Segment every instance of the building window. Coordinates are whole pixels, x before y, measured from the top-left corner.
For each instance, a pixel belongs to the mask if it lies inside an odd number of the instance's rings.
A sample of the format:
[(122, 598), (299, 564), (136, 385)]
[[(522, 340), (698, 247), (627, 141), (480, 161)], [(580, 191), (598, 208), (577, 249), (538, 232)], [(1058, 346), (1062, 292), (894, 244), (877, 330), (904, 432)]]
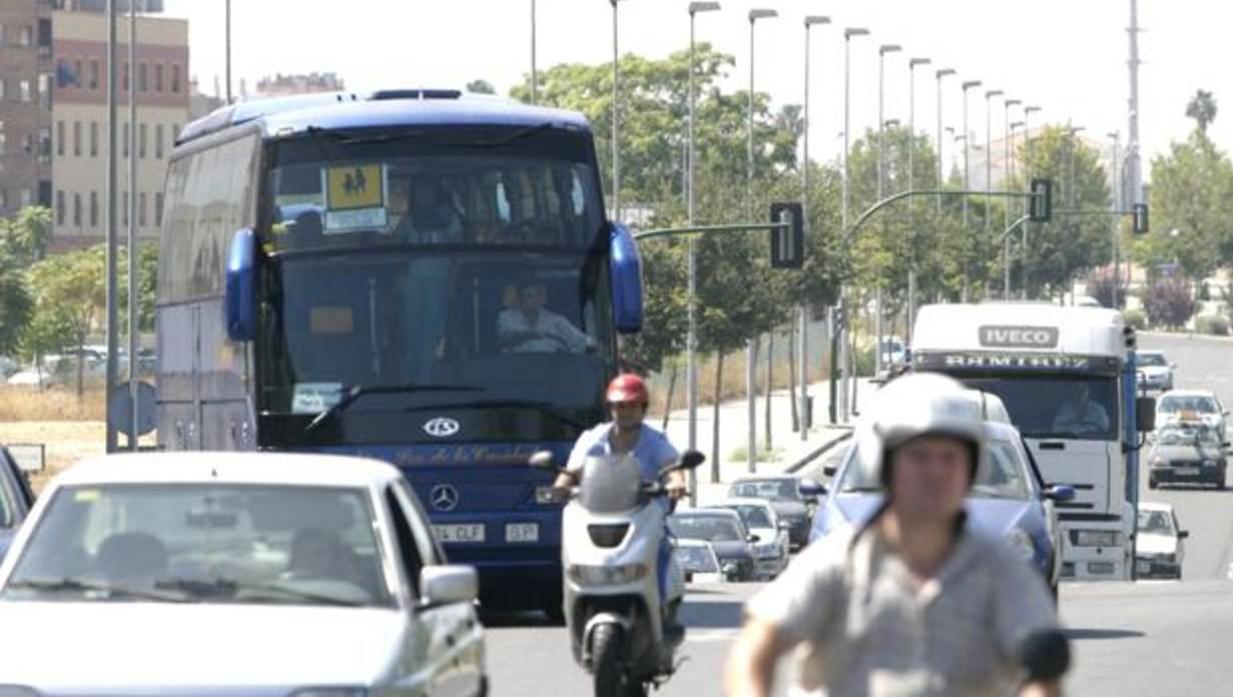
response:
[(33, 155), (35, 152), (35, 140), (32, 134), (26, 133), (23, 137), (23, 153), (26, 155)]
[(0, 100), (4, 99), (6, 92), (6, 86), (7, 80), (0, 76)]
[(90, 124), (90, 157), (97, 157), (98, 153), (98, 123), (92, 121)]
[(122, 91), (127, 92), (129, 89), (130, 82), (129, 71), (129, 63), (124, 61), (122, 72), (121, 70), (122, 78)]
[(163, 210), (163, 206), (164, 200), (162, 192), (155, 192), (154, 204), (155, 208), (154, 214), (155, 216), (154, 220), (156, 226), (162, 226)]
[(91, 60), (90, 65), (89, 87), (91, 90), (95, 90), (99, 88), (100, 65), (98, 60)]
[(162, 159), (163, 155), (164, 135), (164, 128), (163, 124), (157, 124), (155, 130), (155, 159)]
[(80, 193), (74, 191), (73, 198), (73, 225), (79, 227), (80, 227), (82, 222), (81, 215), (81, 200)]
[(49, 161), (51, 154), (51, 129), (43, 126), (39, 131), (39, 140), (38, 151), (41, 160)]
[(38, 86), (41, 108), (45, 111), (50, 112), (52, 108), (52, 96), (53, 92), (52, 85), (52, 75), (48, 73), (39, 74)]
[(124, 123), (122, 126), (123, 138), (123, 157), (129, 157), (130, 147), (130, 128), (128, 123)]
[(81, 140), (82, 136), (81, 131), (81, 122), (75, 121), (73, 125), (73, 156), (81, 156)]
[(20, 190), (21, 209), (33, 205), (33, 191), (27, 187)]
[(65, 196), (63, 190), (57, 190), (56, 195), (56, 225), (63, 225), (65, 221)]
[(89, 212), (90, 216), (90, 227), (98, 227), (98, 215), (99, 211), (98, 206), (98, 196), (96, 191), (90, 191), (90, 208)]
[(147, 124), (143, 123), (139, 123), (139, 129), (138, 154), (139, 158), (145, 158), (147, 151)]
[(174, 63), (171, 67), (171, 74), (170, 78), (171, 82), (170, 87), (172, 93), (178, 94), (180, 91), (180, 65)]
[(147, 64), (143, 62), (138, 64), (138, 90), (142, 92), (146, 92), (148, 88), (147, 73)]
[(129, 205), (129, 194), (126, 190), (122, 195), (123, 202), (122, 207), (122, 223), (125, 227), (128, 225), (130, 216)]
[(5, 30), (4, 25), (0, 22), (0, 47), (5, 46)]
[(64, 120), (57, 121), (56, 134), (56, 152), (57, 156), (64, 156), (65, 152), (65, 146), (66, 130)]
[(20, 100), (23, 102), (31, 102), (33, 97), (30, 80), (21, 80), (19, 83), (19, 88)]
[(33, 29), (29, 26), (21, 27), (19, 38), (19, 45), (24, 46), (31, 46), (33, 43)]
[(138, 201), (138, 224), (141, 228), (146, 226), (146, 211), (147, 201), (146, 192), (139, 192)]
[(164, 67), (161, 63), (155, 65), (155, 92), (163, 92), (163, 83)]
[(79, 88), (83, 87), (83, 81), (85, 78), (85, 74), (83, 71), (83, 64), (81, 60), (75, 60), (74, 65), (75, 69), (74, 76), (74, 84)]

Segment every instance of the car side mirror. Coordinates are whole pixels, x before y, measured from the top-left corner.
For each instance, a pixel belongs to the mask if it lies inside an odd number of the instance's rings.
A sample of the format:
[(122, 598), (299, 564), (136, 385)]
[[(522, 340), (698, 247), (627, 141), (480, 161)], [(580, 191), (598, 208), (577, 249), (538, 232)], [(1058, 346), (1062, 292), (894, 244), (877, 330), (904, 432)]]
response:
[(1181, 539), (1185, 539), (1189, 537), (1189, 531), (1187, 530), (1182, 530), (1178, 532), (1178, 538)]
[(1151, 397), (1136, 397), (1136, 430), (1139, 432), (1149, 432), (1155, 429), (1156, 400)]
[(552, 451), (543, 450), (532, 454), (528, 460), (529, 467), (536, 469), (551, 471), (555, 471), (554, 457)]
[(837, 466), (828, 464), (823, 466), (823, 473), (828, 477), (832, 477), (836, 474), (837, 470)]
[(798, 489), (802, 496), (815, 498), (826, 494), (826, 489), (822, 484), (810, 478), (801, 478), (798, 487)]
[(242, 229), (234, 233), (230, 245), (226, 270), (224, 293), (224, 306), (226, 330), (229, 338), (234, 341), (252, 341), (256, 334), (256, 280), (255, 265), (256, 245), (254, 233), (251, 229)]
[(781, 520), (777, 522), (777, 529), (782, 530), (791, 530), (791, 524), (787, 521)]
[(478, 598), (478, 576), (474, 567), (458, 565), (437, 565), (423, 567), (420, 572), (421, 606), (432, 607), (461, 602), (472, 602)]
[(748, 543), (757, 543), (761, 541), (760, 536), (750, 533), (746, 539)]
[(1056, 501), (1070, 501), (1074, 499), (1076, 492), (1073, 486), (1062, 484), (1056, 484), (1048, 486), (1044, 493), (1045, 498)]

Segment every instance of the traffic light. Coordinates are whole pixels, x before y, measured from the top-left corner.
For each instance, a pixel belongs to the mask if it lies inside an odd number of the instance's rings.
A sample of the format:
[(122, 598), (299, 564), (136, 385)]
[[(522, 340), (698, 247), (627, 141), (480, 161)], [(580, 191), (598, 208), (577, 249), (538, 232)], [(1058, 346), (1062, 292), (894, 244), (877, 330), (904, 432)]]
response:
[(788, 227), (774, 228), (770, 229), (770, 262), (773, 269), (798, 269), (802, 267), (804, 255), (804, 218), (802, 205), (798, 202), (776, 202), (771, 204), (770, 213), (770, 221), (774, 223), (788, 223)]
[(1034, 222), (1048, 222), (1051, 217), (1051, 208), (1052, 204), (1051, 197), (1052, 183), (1050, 179), (1044, 178), (1036, 178), (1031, 181), (1029, 207), (1029, 221)]
[(1140, 203), (1133, 206), (1133, 233), (1136, 235), (1146, 234), (1149, 230), (1149, 211), (1148, 204), (1144, 203)]

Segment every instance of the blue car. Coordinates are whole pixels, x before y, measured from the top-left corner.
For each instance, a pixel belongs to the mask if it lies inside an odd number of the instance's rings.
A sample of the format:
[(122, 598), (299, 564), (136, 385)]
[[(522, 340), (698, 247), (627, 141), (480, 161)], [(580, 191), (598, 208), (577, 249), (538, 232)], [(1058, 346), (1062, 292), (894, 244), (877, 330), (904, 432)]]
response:
[[(1061, 567), (1061, 542), (1054, 502), (1073, 499), (1075, 489), (1066, 485), (1047, 485), (1041, 477), (1035, 462), (1017, 430), (1011, 424), (987, 421), (985, 425), (989, 456), (989, 465), (974, 484), (966, 504), (970, 524), (1003, 537), (1041, 572), (1055, 596)], [(852, 466), (857, 448), (853, 445), (844, 456), (829, 487), (824, 503), (815, 517), (810, 536), (811, 542), (844, 524), (861, 525), (875, 512), (883, 500), (883, 489), (877, 481), (867, 479), (860, 468)]]
[(14, 459), (6, 448), (0, 447), (0, 560), (2, 560), (16, 532), (32, 508), (34, 500), (34, 496), (23, 474)]

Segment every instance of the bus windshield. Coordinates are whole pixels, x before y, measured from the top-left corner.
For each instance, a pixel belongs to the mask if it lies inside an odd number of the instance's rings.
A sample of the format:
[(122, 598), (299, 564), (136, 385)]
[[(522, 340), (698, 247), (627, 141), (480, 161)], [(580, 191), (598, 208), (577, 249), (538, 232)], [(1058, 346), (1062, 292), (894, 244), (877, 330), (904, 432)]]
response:
[[(354, 387), (372, 390), (346, 408), (349, 414), (405, 412), (440, 407), (530, 409), (577, 426), (598, 419), (603, 380), (615, 367), (610, 300), (602, 203), (585, 136), (533, 129), (443, 129), (373, 134), (343, 138), (327, 134), (276, 145), (265, 198), (268, 224), (260, 236), (267, 254), (257, 347), (263, 413), (317, 415), (339, 403)], [(495, 419), (488, 437), (525, 431), (505, 419)]]
[(964, 382), (970, 387), (995, 394), (1003, 401), (1015, 426), (1020, 430), (1024, 437), (1093, 440), (1116, 440), (1118, 436), (1118, 400), (1116, 379), (1111, 377), (1029, 375), (1020, 377), (1009, 375), (1004, 377), (964, 378)]

